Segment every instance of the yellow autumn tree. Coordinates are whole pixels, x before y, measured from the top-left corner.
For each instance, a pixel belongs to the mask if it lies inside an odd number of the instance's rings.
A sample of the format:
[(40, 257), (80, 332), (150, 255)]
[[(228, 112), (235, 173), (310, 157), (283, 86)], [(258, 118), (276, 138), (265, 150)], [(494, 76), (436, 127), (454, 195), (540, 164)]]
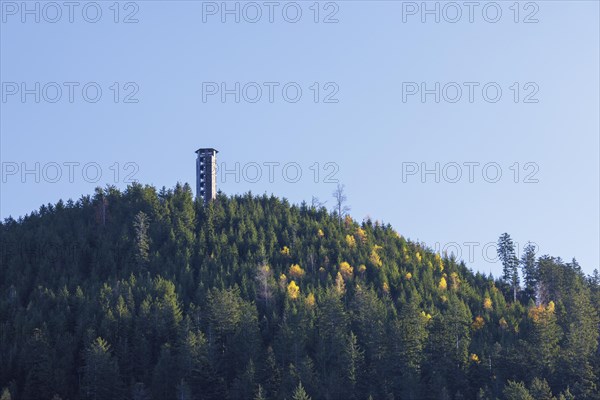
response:
[(282, 250), (280, 252), (281, 255), (288, 256), (290, 255), (290, 250), (287, 246), (283, 246)]
[(407, 280), (411, 280), (412, 278), (412, 274), (411, 272), (407, 272), (405, 275), (405, 277)]
[(350, 235), (346, 235), (345, 240), (348, 247), (353, 248), (356, 246), (356, 241), (354, 237)]
[(290, 276), (296, 279), (301, 279), (304, 277), (305, 273), (305, 272), (298, 264), (294, 264), (290, 266), (289, 272)]
[(484, 319), (480, 316), (477, 316), (474, 320), (472, 324), (472, 329), (476, 331), (477, 330), (482, 329), (485, 324), (485, 323)]
[(363, 229), (359, 227), (357, 230), (356, 234), (361, 242), (361, 243), (365, 244), (367, 240), (367, 236), (366, 233)]
[(289, 298), (293, 300), (297, 299), (299, 295), (300, 291), (300, 289), (297, 285), (293, 279), (288, 285), (287, 288), (287, 293)]
[(324, 233), (322, 229), (318, 229), (317, 235), (321, 238), (324, 237)]
[(552, 301), (550, 301), (547, 306), (542, 304), (538, 306), (530, 308), (528, 312), (529, 317), (534, 321), (532, 322), (538, 323), (548, 318), (552, 314), (554, 313), (555, 309), (555, 303)]
[(358, 271), (360, 274), (364, 274), (364, 273), (366, 270), (366, 266), (363, 264), (361, 264), (360, 266), (359, 264)]
[(439, 253), (436, 253), (434, 258), (435, 264), (435, 265), (439, 270), (440, 272), (444, 270), (444, 267), (443, 262)]
[(344, 280), (339, 271), (336, 276), (335, 285), (336, 290), (338, 294), (342, 295), (345, 293), (346, 289), (345, 285)]
[(457, 273), (456, 272), (452, 272), (450, 275), (451, 286), (453, 290), (458, 290), (460, 285), (460, 279)]
[(313, 293), (309, 293), (306, 298), (305, 300), (305, 304), (310, 308), (314, 307), (314, 306), (316, 302), (315, 297)]
[(445, 278), (443, 276), (440, 280), (438, 287), (442, 290), (446, 290), (447, 288), (447, 283)]
[(418, 252), (416, 252), (415, 257), (417, 261), (418, 264), (421, 264), (422, 260), (422, 257), (420, 253)]
[(483, 304), (483, 308), (488, 311), (490, 311), (493, 309), (493, 305), (492, 301), (490, 297), (485, 297), (484, 300)]
[(353, 275), (353, 268), (349, 263), (344, 261), (345, 262), (340, 263), (340, 267), (339, 265), (341, 276), (346, 280), (350, 279)]
[(348, 229), (352, 226), (353, 222), (352, 217), (350, 215), (346, 215), (344, 219), (344, 223), (347, 230)]
[(377, 251), (383, 247), (376, 245), (375, 245), (372, 250), (369, 258), (371, 263), (376, 267), (381, 267), (382, 265), (382, 261)]

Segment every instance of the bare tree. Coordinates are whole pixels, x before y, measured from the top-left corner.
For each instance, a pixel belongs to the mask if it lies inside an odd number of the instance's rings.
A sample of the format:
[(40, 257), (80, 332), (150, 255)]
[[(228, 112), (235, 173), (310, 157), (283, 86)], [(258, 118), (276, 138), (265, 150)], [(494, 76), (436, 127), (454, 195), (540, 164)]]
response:
[(345, 194), (345, 185), (338, 184), (337, 187), (332, 194), (335, 200), (335, 207), (334, 211), (338, 213), (339, 224), (341, 225), (343, 217), (347, 215), (351, 208), (346, 204), (347, 200), (347, 196)]
[(258, 285), (257, 290), (257, 297), (264, 302), (266, 307), (269, 308), (269, 303), (273, 295), (272, 288), (274, 284), (273, 274), (271, 269), (266, 263), (262, 263), (258, 268), (256, 279)]
[(319, 209), (324, 206), (327, 202), (328, 201), (322, 202), (320, 201), (318, 197), (314, 196), (312, 196), (311, 207), (314, 208)]

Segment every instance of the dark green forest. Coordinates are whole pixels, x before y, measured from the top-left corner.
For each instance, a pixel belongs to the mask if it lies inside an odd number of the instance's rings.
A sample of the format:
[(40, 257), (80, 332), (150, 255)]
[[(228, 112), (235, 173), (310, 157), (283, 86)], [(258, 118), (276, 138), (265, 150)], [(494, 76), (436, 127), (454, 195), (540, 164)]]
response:
[(134, 184), (122, 192), (110, 186), (76, 200), (47, 205), (17, 220), (9, 218), (1, 222), (0, 311), (0, 400), (61, 400), (314, 399), (497, 399), (501, 400), (600, 399), (600, 354), (598, 347), (600, 298), (600, 275), (585, 276), (577, 262), (539, 254), (529, 245), (518, 258), (509, 234), (500, 235), (497, 251), (505, 274), (496, 278), (472, 271), (451, 256), (437, 254), (424, 244), (408, 240), (388, 225), (367, 219), (359, 223), (348, 216), (341, 204), (335, 211), (265, 195), (219, 196), (207, 205), (195, 200), (187, 183), (168, 190)]

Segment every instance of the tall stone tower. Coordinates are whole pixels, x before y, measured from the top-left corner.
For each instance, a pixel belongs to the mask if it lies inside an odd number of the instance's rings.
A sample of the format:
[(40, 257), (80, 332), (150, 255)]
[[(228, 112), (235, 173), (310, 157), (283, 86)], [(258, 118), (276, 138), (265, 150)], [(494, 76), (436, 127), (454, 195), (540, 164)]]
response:
[(204, 204), (206, 204), (210, 201), (216, 199), (216, 155), (218, 151), (212, 148), (201, 148), (196, 151), (197, 156), (196, 163), (196, 197), (203, 199)]

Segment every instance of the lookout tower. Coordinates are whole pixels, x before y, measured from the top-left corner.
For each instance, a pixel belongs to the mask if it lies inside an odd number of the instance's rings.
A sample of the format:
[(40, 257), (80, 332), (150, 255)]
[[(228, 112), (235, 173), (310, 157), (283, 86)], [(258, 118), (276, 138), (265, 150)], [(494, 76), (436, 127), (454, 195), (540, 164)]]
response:
[(216, 155), (218, 151), (212, 148), (201, 148), (196, 151), (197, 156), (196, 163), (196, 197), (203, 199), (204, 204), (206, 204), (210, 201), (216, 199)]

